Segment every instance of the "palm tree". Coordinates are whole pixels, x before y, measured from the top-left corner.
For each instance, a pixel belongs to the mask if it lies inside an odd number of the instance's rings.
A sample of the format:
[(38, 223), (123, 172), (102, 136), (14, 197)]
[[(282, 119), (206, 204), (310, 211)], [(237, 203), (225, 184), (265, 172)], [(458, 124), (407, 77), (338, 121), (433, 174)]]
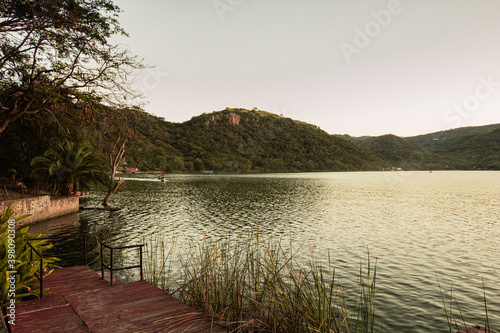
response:
[(57, 150), (51, 149), (45, 151), (44, 155), (36, 157), (30, 162), (33, 168), (32, 175), (36, 178), (43, 179), (56, 184), (61, 195), (71, 195), (74, 191), (83, 190), (87, 190), (93, 185), (102, 184), (108, 186), (110, 181), (103, 168), (103, 164), (98, 158), (95, 153), (90, 147), (83, 143), (74, 143), (66, 140), (64, 144), (60, 144)]

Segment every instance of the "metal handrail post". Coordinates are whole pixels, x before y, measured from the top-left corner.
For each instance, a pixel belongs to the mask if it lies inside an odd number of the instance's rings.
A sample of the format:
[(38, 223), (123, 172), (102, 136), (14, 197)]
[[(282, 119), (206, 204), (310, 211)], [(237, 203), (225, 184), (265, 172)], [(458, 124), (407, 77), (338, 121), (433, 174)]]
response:
[(43, 257), (44, 256), (40, 257), (40, 276), (39, 280), (40, 284), (40, 288), (39, 292), (40, 300), (43, 296)]
[(143, 258), (142, 253), (143, 255), (142, 246), (139, 247), (140, 251), (140, 271), (141, 281), (143, 281)]
[(103, 245), (101, 242), (100, 247), (100, 252), (101, 268), (101, 279), (104, 279), (104, 274), (103, 257)]
[(112, 286), (113, 280), (113, 248), (111, 248), (110, 263), (110, 286)]

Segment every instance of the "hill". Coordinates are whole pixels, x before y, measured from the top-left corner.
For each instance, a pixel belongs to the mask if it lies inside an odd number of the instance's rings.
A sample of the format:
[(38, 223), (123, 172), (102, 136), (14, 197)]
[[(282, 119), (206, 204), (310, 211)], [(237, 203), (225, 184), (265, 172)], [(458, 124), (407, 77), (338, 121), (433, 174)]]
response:
[(485, 126), (471, 127), (466, 127), (430, 133), (412, 137), (398, 137), (390, 134), (376, 137), (350, 137), (346, 135), (341, 136), (357, 143), (361, 147), (371, 152), (396, 167), (421, 170), (428, 169), (462, 169), (466, 170), (483, 169), (500, 169), (500, 124), (494, 124)]
[[(202, 114), (182, 123), (173, 123), (139, 110), (135, 137), (127, 143), (123, 163), (130, 167), (137, 167), (143, 171), (193, 171), (212, 170), (222, 172), (271, 172), (381, 170), (390, 167), (421, 170), (430, 169), (500, 169), (500, 124), (461, 128), (405, 138), (389, 134), (377, 137), (352, 137), (348, 135), (330, 135), (315, 125), (305, 123), (264, 111), (227, 108), (221, 111)], [(99, 140), (89, 126), (94, 125), (94, 118), (88, 118), (82, 109), (73, 111), (82, 113), (72, 121), (61, 121), (40, 113), (14, 122), (0, 135), (0, 175), (6, 175), (8, 168), (15, 168), (20, 175), (29, 175), (31, 158), (41, 155), (46, 149), (56, 147), (61, 140), (85, 141), (95, 145)], [(95, 120), (96, 124), (103, 120)]]
[(391, 163), (392, 166), (403, 168), (418, 168), (417, 163), (420, 163), (420, 157), (424, 154), (424, 150), (419, 146), (403, 138), (391, 134), (374, 137), (370, 137), (360, 142), (359, 146), (367, 150), (372, 152), (381, 158)]
[(125, 156), (126, 162), (144, 169), (157, 169), (170, 171), (179, 170), (197, 171), (205, 169), (228, 172), (253, 171), (258, 172), (327, 171), (368, 170), (380, 170), (387, 164), (379, 158), (350, 142), (330, 135), (316, 126), (266, 112), (241, 109), (228, 109), (201, 115), (182, 123), (169, 123), (143, 112), (138, 125), (138, 139), (133, 143)]
[(431, 159), (445, 168), (449, 166), (459, 169), (493, 169), (500, 170), (500, 125), (484, 128), (487, 132), (478, 132), (474, 134), (468, 134), (458, 138), (436, 151), (431, 155)]
[(374, 137), (372, 136), (368, 136), (354, 137), (347, 134), (336, 134), (332, 135), (358, 144), (367, 139), (372, 138)]
[(430, 133), (411, 137), (406, 137), (405, 139), (422, 147), (428, 149), (434, 150), (442, 148), (456, 140), (462, 137), (470, 135), (486, 133), (493, 129), (500, 127), (500, 124), (490, 124), (492, 125), (478, 126), (464, 127)]

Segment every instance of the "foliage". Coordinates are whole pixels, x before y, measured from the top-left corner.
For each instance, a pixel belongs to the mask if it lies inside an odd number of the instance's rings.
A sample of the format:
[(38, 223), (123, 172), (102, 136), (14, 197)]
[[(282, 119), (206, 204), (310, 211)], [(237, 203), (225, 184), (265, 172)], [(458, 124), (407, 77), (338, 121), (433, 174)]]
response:
[[(14, 299), (18, 300), (27, 297), (40, 295), (38, 290), (32, 290), (33, 286), (38, 285), (38, 280), (34, 274), (40, 272), (40, 262), (35, 256), (30, 261), (30, 248), (26, 245), (28, 240), (40, 238), (45, 235), (41, 235), (34, 236), (28, 233), (28, 227), (24, 227), (19, 226), (15, 228), (15, 236), (14, 240), (15, 248), (15, 268), (13, 269), (9, 266), (8, 255), (8, 239), (9, 221), (12, 217), (13, 213), (11, 209), (11, 204), (7, 209), (3, 211), (0, 220), (0, 257), (4, 259), (0, 263), (0, 289), (1, 305), (2, 309), (10, 304), (9, 289), (9, 284), (7, 279), (10, 275), (9, 271), (16, 271), (15, 295)], [(50, 274), (56, 266), (54, 263), (59, 259), (51, 257), (44, 259), (42, 268), (44, 276)], [(43, 254), (44, 250), (50, 249), (53, 246), (45, 240), (34, 240), (29, 243), (39, 252)], [(28, 216), (21, 216), (14, 219), (17, 222)]]
[(129, 77), (135, 70), (144, 67), (122, 47), (109, 43), (110, 36), (117, 34), (126, 35), (116, 19), (120, 9), (109, 0), (19, 0), (17, 1), (4, 1), (1, 8), (0, 23), (0, 133), (12, 121), (23, 116), (37, 113), (43, 110), (53, 115), (64, 116), (71, 116), (71, 110), (77, 108), (86, 110), (96, 101), (102, 104), (114, 105), (123, 103), (124, 98), (133, 96), (129, 83)]
[(69, 195), (74, 191), (83, 190), (87, 190), (93, 185), (109, 185), (109, 179), (102, 166), (102, 164), (95, 152), (83, 143), (76, 143), (65, 141), (65, 143), (59, 145), (58, 150), (49, 149), (41, 156), (35, 157), (30, 164), (33, 168), (32, 175), (39, 180), (43, 180), (57, 184), (59, 192), (64, 195)]
[(406, 137), (405, 139), (412, 143), (414, 143), (421, 147), (422, 147), (431, 151), (435, 151), (445, 147), (450, 144), (454, 141), (464, 136), (480, 134), (488, 132), (500, 126), (500, 124), (490, 124), (492, 125), (478, 126), (464, 127), (430, 133), (411, 137)]
[(370, 153), (345, 140), (331, 136), (317, 127), (263, 111), (250, 111), (242, 109), (228, 109), (221, 111), (201, 115), (181, 124), (166, 122), (159, 118), (142, 113), (138, 125), (138, 138), (132, 144), (125, 156), (127, 163), (132, 162), (142, 170), (161, 170), (163, 161), (156, 156), (165, 156), (167, 166), (161, 171), (198, 171), (203, 169), (226, 172), (241, 172), (245, 171), (262, 172), (327, 171), (381, 170), (385, 163)]
[(465, 135), (455, 140), (439, 150), (434, 154), (433, 158), (442, 163), (448, 162), (449, 165), (453, 165), (458, 169), (491, 169), (500, 170), (500, 125), (498, 127), (483, 133), (471, 134)]
[(46, 150), (51, 149), (57, 150), (60, 143), (66, 140), (75, 142), (82, 141), (87, 141), (86, 129), (88, 126), (88, 121), (82, 121), (83, 113), (81, 110), (74, 110), (73, 114), (75, 118), (61, 118), (47, 117), (44, 112), (20, 118), (12, 122), (4, 131), (0, 133), (0, 175), (6, 175), (9, 168), (15, 168), (25, 182), (33, 182), (33, 179), (29, 179), (31, 171), (30, 161), (35, 157), (43, 155)]
[(340, 137), (328, 134), (317, 127), (263, 111), (250, 111), (243, 109), (228, 109), (218, 112), (203, 114), (183, 123), (169, 123), (160, 118), (140, 112), (136, 138), (124, 156), (128, 166), (138, 167), (142, 170), (181, 171), (193, 172), (205, 169), (223, 172), (277, 172), (377, 170), (393, 166), (405, 169), (427, 170), (432, 169), (500, 169), (500, 153), (498, 133), (499, 125), (456, 129), (417, 137), (405, 138), (389, 135), (374, 137), (353, 138), (346, 136)]
[(433, 133), (415, 137), (403, 138), (392, 135), (366, 138), (358, 143), (361, 147), (370, 151), (388, 162), (393, 166), (408, 169), (424, 170), (433, 169), (443, 169), (447, 170), (454, 169), (468, 170), (487, 169), (500, 170), (500, 124), (496, 124), (478, 127), (469, 127)]
[(417, 165), (421, 162), (421, 157), (424, 153), (423, 149), (415, 144), (409, 142), (403, 138), (393, 135), (382, 135), (384, 136), (372, 137), (367, 139), (359, 143), (359, 146), (376, 154), (385, 160), (389, 161), (393, 167), (394, 166), (404, 168), (411, 168)]
[(108, 157), (109, 151), (104, 149), (106, 141), (112, 147), (118, 137), (130, 137), (120, 163), (113, 163), (119, 170), (122, 166), (137, 167), (142, 171), (185, 172), (199, 172), (212, 169), (216, 172), (285, 172), (381, 170), (392, 166), (418, 170), (459, 169), (500, 169), (499, 124), (473, 128), (464, 128), (409, 138), (403, 138), (392, 135), (366, 138), (353, 142), (355, 138), (345, 136), (349, 141), (327, 133), (315, 126), (263, 111), (250, 111), (242, 109), (231, 109), (200, 115), (182, 123), (173, 123), (136, 109), (111, 109), (95, 104), (92, 116), (79, 109), (73, 111), (86, 121), (57, 120), (36, 115), (17, 121), (0, 134), (0, 173), (5, 174), (8, 168), (16, 168), (20, 174), (27, 174), (30, 160), (50, 148), (56, 150), (60, 141), (67, 137), (70, 141), (85, 140)]

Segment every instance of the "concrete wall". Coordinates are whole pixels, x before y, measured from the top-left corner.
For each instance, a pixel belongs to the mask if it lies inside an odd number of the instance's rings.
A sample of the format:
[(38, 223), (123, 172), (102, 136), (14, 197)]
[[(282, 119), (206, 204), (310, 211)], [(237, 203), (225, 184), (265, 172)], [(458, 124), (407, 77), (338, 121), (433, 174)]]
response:
[(20, 221), (20, 225), (24, 225), (39, 221), (74, 212), (79, 210), (79, 196), (60, 197), (56, 196), (44, 195), (45, 196), (32, 197), (20, 199), (0, 201), (0, 207), (1, 211), (7, 208), (10, 202), (12, 202), (12, 209), (14, 212), (14, 218), (27, 214), (31, 214), (33, 215)]

